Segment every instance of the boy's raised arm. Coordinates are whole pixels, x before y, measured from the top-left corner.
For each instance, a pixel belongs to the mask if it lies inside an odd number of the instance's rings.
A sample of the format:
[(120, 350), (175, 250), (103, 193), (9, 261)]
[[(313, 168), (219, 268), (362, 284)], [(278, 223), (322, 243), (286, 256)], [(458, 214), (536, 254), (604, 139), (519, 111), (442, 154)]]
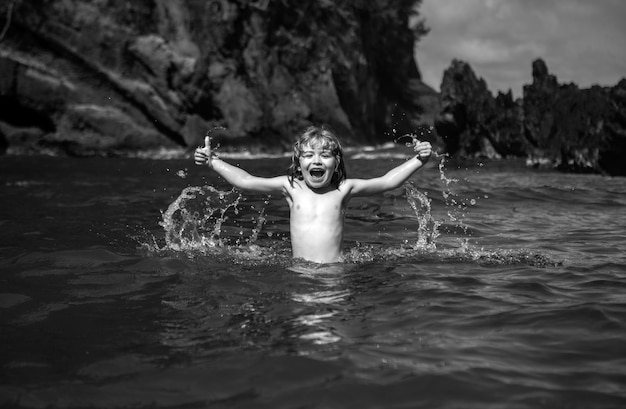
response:
[(207, 165), (225, 179), (228, 183), (237, 188), (242, 190), (266, 193), (277, 192), (281, 191), (287, 182), (287, 176), (270, 177), (272, 178), (257, 177), (238, 167), (230, 164), (216, 157), (211, 149), (210, 142), (210, 136), (205, 137), (205, 146), (197, 148), (194, 153), (194, 160), (197, 165)]
[(351, 196), (361, 196), (377, 194), (400, 187), (406, 181), (429, 160), (432, 153), (432, 148), (430, 142), (418, 142), (415, 146), (415, 150), (417, 155), (391, 170), (382, 176), (370, 179), (350, 179)]

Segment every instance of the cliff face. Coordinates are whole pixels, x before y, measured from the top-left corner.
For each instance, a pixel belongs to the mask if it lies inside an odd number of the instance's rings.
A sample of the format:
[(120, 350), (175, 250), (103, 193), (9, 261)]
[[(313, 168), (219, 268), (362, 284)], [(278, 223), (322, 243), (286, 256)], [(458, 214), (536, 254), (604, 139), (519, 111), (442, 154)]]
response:
[(17, 0), (0, 4), (0, 15), (10, 17), (5, 21), (6, 33), (0, 41), (0, 143), (25, 150), (54, 149), (78, 155), (167, 146), (194, 146), (201, 142), (207, 130), (219, 127), (223, 145), (245, 144), (283, 149), (291, 145), (293, 134), (310, 123), (327, 122), (348, 139), (366, 143), (381, 141), (399, 109), (415, 124), (420, 119), (420, 74), (413, 57), (414, 40), (426, 31), (419, 25), (412, 31), (407, 24), (419, 1), (386, 0), (370, 1), (318, 1), (152, 0), (120, 1), (95, 0)]
[(557, 78), (550, 74), (545, 63), (540, 59), (533, 62), (533, 83), (524, 86), (523, 98), (514, 102), (510, 92), (493, 97), (483, 80), (477, 78), (467, 63), (457, 60), (445, 71), (441, 89), (442, 109), (435, 123), (437, 131), (444, 141), (449, 152), (463, 156), (510, 157), (526, 157), (531, 164), (549, 164), (563, 170), (579, 172), (599, 172), (614, 175), (626, 175), (626, 167), (622, 159), (626, 154), (626, 79), (611, 88), (595, 86), (588, 89), (580, 89), (574, 84), (559, 84)]

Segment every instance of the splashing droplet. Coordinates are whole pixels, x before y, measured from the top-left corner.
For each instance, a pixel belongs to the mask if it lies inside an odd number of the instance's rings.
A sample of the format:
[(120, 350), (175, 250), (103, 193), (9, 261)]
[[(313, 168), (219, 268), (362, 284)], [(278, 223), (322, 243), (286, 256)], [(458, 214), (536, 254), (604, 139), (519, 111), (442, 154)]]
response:
[(418, 236), (415, 245), (415, 249), (423, 249), (433, 251), (436, 249), (436, 239), (440, 234), (438, 230), (441, 223), (435, 220), (431, 214), (431, 202), (427, 195), (419, 191), (411, 182), (407, 182), (404, 186), (409, 204), (416, 214), (418, 223)]
[(192, 186), (184, 189), (176, 200), (170, 204), (168, 208), (162, 215), (162, 220), (160, 224), (165, 230), (165, 239), (168, 248), (176, 250), (198, 249), (223, 245), (220, 235), (222, 224), (227, 219), (226, 212), (230, 209), (235, 209), (241, 198), (241, 194), (232, 190), (228, 192), (221, 192), (211, 186), (198, 187)]

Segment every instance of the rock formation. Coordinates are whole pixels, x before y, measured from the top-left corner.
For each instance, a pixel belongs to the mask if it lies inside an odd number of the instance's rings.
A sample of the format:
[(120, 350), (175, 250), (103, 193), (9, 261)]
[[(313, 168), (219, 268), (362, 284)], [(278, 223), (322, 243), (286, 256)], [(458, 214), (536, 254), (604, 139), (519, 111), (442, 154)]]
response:
[(419, 1), (397, 0), (359, 2), (239, 0), (143, 0), (119, 2), (88, 0), (11, 0), (0, 4), (0, 16), (5, 16), (0, 48), (0, 144), (27, 150), (53, 149), (76, 155), (173, 146), (193, 147), (202, 141), (207, 129), (219, 129), (225, 145), (243, 144), (281, 150), (290, 145), (294, 133), (310, 123), (326, 122), (347, 138), (364, 143), (381, 141), (393, 121), (393, 112), (401, 110), (415, 123), (423, 110), (416, 88), (423, 87), (413, 53), (414, 42), (427, 31), (421, 22), (409, 28), (409, 18), (416, 15)]
[(436, 128), (439, 134), (446, 143), (447, 149), (450, 154), (457, 154), (461, 156), (475, 156), (498, 157), (520, 156), (525, 153), (526, 147), (523, 139), (520, 119), (521, 107), (518, 102), (514, 101), (511, 93), (504, 94), (500, 93), (495, 99), (489, 90), (485, 81), (476, 77), (470, 66), (462, 61), (454, 60), (449, 68), (445, 71), (441, 87), (442, 110), (435, 122)]
[(559, 84), (557, 78), (550, 74), (543, 60), (539, 59), (533, 62), (533, 83), (524, 86), (523, 98), (514, 102), (510, 92), (506, 94), (500, 93), (494, 98), (483, 79), (478, 79), (467, 63), (455, 60), (445, 72), (441, 87), (442, 109), (435, 122), (437, 132), (445, 142), (449, 153), (464, 156), (501, 157), (526, 157), (531, 165), (548, 164), (563, 170), (579, 172), (597, 172), (615, 175), (626, 175), (626, 167), (621, 159), (626, 153), (626, 119), (625, 115), (626, 79), (612, 88), (594, 86), (588, 89), (580, 89), (574, 84)]

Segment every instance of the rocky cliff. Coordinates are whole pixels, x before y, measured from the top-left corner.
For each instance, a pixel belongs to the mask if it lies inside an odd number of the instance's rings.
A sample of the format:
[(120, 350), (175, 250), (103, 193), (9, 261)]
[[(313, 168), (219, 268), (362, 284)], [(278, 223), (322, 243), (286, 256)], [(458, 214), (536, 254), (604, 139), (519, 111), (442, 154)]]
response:
[(222, 145), (283, 149), (290, 146), (293, 134), (310, 123), (327, 122), (349, 140), (367, 143), (383, 141), (401, 111), (408, 128), (420, 122), (424, 98), (431, 102), (434, 93), (421, 83), (419, 70), (413, 57), (414, 42), (427, 31), (421, 22), (409, 28), (409, 18), (416, 15), (419, 1), (395, 0), (358, 1), (234, 0), (138, 0), (132, 1), (82, 0), (11, 0), (0, 5), (4, 26), (0, 40), (0, 144), (21, 152), (49, 150), (78, 155), (119, 153), (128, 150), (175, 146), (192, 147), (200, 143), (208, 129), (220, 129), (213, 134), (222, 139)]
[(581, 89), (574, 84), (560, 84), (555, 76), (550, 74), (544, 60), (538, 59), (532, 65), (533, 83), (524, 86), (522, 99), (514, 101), (510, 92), (506, 94), (500, 93), (495, 97), (490, 93), (484, 80), (478, 78), (467, 63), (455, 60), (444, 73), (441, 89), (442, 109), (435, 122), (435, 128), (445, 142), (449, 153), (462, 156), (505, 157), (526, 157), (530, 164), (552, 166), (566, 171), (606, 173), (612, 175), (626, 175), (626, 166), (622, 158), (626, 156), (626, 79), (611, 87), (594, 86), (588, 89)]

